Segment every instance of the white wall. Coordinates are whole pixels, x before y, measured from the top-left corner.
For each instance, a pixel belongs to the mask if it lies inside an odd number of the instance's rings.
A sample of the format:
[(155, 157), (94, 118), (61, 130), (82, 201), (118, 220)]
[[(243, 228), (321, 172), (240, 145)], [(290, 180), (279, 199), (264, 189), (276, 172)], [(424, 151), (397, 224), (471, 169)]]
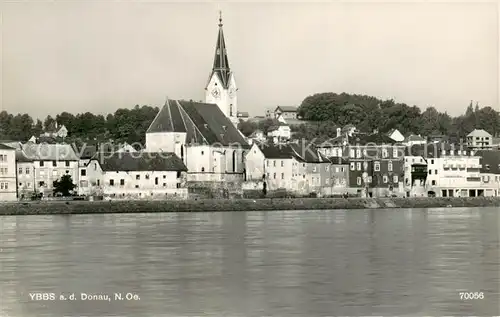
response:
[(15, 151), (14, 149), (0, 149), (0, 201), (13, 201), (17, 200), (16, 170)]
[(186, 144), (186, 137), (187, 133), (177, 132), (156, 132), (154, 133), (146, 133), (146, 152), (175, 152), (180, 158), (180, 153), (176, 153), (176, 144)]
[[(43, 166), (41, 166), (41, 161), (34, 161), (35, 177), (35, 187), (38, 192), (44, 193), (44, 196), (53, 195), (53, 181), (60, 179), (60, 177), (67, 174), (71, 176), (72, 180), (75, 185), (79, 185), (79, 179), (78, 175), (79, 169), (79, 161), (74, 161), (55, 161), (57, 166), (53, 166), (53, 161), (43, 161)], [(44, 186), (40, 186), (40, 182), (44, 182)]]

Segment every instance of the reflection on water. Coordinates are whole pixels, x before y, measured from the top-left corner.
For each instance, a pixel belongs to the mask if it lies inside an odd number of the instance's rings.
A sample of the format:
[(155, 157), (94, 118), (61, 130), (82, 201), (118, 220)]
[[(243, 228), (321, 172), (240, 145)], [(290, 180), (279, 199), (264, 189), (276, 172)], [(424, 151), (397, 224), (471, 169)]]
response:
[[(225, 213), (42, 216), (0, 217), (0, 316), (191, 316), (202, 315), (254, 316), (397, 315), (499, 315), (499, 217), (497, 208), (457, 209), (444, 208), (423, 210), (243, 212)], [(80, 301), (80, 293), (97, 294), (131, 293), (139, 296), (140, 300)], [(484, 292), (484, 300), (460, 300), (459, 292)], [(55, 293), (57, 300), (37, 301), (29, 298), (37, 292)], [(67, 296), (74, 292), (78, 300), (58, 300), (60, 294)]]

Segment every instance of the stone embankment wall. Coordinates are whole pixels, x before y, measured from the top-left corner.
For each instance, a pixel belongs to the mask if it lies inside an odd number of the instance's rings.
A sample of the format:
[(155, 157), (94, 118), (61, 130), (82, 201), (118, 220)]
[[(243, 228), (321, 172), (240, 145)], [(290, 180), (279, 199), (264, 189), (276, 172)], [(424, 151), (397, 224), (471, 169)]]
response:
[(48, 214), (79, 214), (102, 213), (139, 213), (162, 212), (198, 212), (251, 211), (292, 210), (323, 210), (346, 209), (410, 208), (453, 207), (480, 207), (495, 206), (500, 207), (500, 198), (488, 197), (478, 197), (476, 198), (388, 198), (366, 199), (359, 198), (339, 199), (312, 198), (274, 199), (223, 199), (176, 201), (167, 200), (163, 201), (102, 201), (38, 202), (0, 203), (0, 215), (25, 215)]

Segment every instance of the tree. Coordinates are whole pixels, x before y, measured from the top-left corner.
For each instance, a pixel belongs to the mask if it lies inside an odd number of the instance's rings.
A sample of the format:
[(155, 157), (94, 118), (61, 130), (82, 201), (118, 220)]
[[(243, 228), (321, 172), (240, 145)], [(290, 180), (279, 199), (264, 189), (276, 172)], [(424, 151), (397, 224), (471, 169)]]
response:
[(63, 175), (60, 179), (53, 182), (53, 191), (54, 195), (60, 194), (63, 196), (70, 196), (72, 191), (77, 187), (75, 186), (77, 185), (73, 184), (73, 181), (70, 175)]
[(248, 121), (240, 120), (240, 121), (237, 126), (239, 131), (241, 131), (242, 134), (247, 137), (251, 135), (252, 133), (258, 129), (258, 125), (257, 123)]

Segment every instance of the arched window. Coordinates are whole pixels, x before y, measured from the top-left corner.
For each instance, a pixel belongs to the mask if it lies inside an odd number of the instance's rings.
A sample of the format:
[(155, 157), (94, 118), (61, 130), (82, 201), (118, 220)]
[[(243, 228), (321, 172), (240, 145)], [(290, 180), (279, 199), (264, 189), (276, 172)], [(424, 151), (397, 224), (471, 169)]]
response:
[(201, 172), (204, 172), (205, 170), (203, 166), (201, 169)]
[(236, 172), (236, 151), (233, 151), (232, 156), (232, 168), (233, 172)]
[(229, 115), (230, 117), (233, 116), (233, 104), (230, 104), (230, 114)]
[(185, 146), (181, 145), (181, 159), (185, 158), (184, 157), (184, 147)]

